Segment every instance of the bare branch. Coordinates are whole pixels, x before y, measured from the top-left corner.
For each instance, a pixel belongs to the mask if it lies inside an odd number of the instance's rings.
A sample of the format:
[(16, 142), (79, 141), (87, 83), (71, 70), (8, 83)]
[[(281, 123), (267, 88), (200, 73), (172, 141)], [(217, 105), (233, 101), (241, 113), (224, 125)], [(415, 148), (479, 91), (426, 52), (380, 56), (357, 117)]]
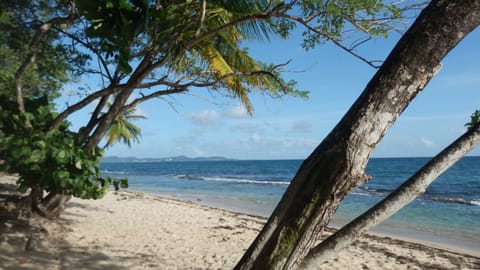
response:
[(105, 96), (118, 92), (122, 90), (123, 86), (119, 86), (113, 87), (114, 86), (110, 86), (108, 87), (103, 89), (99, 91), (97, 91), (91, 94), (82, 100), (71, 106), (58, 115), (50, 127), (49, 131), (52, 131), (58, 128), (58, 127), (61, 123), (63, 121), (70, 115), (75, 112), (83, 108), (99, 98)]
[(77, 36), (67, 32), (59, 28), (55, 28), (57, 31), (63, 34), (69, 38), (82, 45), (96, 55), (98, 60), (100, 61), (103, 67), (103, 68), (107, 74), (106, 77), (101, 71), (99, 72), (95, 72), (100, 74), (104, 77), (105, 77), (111, 81), (113, 80), (113, 78), (108, 68), (108, 64), (107, 64), (105, 59), (102, 57), (100, 52), (89, 43), (77, 37)]
[(303, 18), (291, 15), (285, 14), (284, 13), (283, 17), (297, 22), (304, 26), (305, 27), (309, 30), (331, 41), (340, 48), (355, 57), (364, 62), (370, 66), (378, 70), (379, 66), (374, 64), (374, 63), (379, 61), (373, 60), (369, 60), (343, 45), (340, 41), (332, 37), (326, 33), (312, 26), (306, 21)]
[(151, 94), (142, 96), (141, 98), (138, 98), (134, 100), (129, 104), (125, 105), (123, 109), (124, 110), (135, 107), (139, 104), (148, 100), (162, 96), (180, 93), (188, 91), (188, 89), (186, 88), (176, 88), (174, 89), (158, 91), (157, 91)]
[(367, 37), (365, 37), (357, 40), (353, 42), (351, 46), (348, 49), (353, 51), (354, 50), (358, 47), (367, 42), (371, 40), (373, 38), (369, 36)]
[(202, 3), (200, 16), (199, 23), (197, 30), (195, 34), (195, 37), (198, 37), (200, 35), (201, 29), (203, 26), (205, 18), (206, 12), (206, 0), (203, 0)]
[(137, 88), (140, 89), (149, 88), (154, 87), (160, 85), (166, 85), (165, 82), (166, 84), (165, 78), (166, 80), (167, 76), (163, 76), (163, 77), (157, 80), (152, 82), (144, 83), (138, 86)]

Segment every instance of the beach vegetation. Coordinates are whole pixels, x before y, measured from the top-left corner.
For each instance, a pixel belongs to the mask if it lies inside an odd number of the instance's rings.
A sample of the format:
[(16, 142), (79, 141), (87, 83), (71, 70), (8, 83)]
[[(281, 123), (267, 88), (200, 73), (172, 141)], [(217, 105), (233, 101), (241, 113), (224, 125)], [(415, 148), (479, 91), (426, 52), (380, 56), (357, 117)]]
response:
[[(98, 176), (98, 170), (89, 166), (99, 162), (102, 152), (98, 147), (104, 140), (107, 147), (116, 142), (130, 143), (139, 139), (140, 129), (125, 122), (139, 103), (155, 100), (163, 96), (187, 93), (199, 88), (205, 88), (239, 100), (251, 115), (254, 110), (248, 95), (257, 92), (273, 97), (290, 96), (305, 98), (309, 92), (297, 89), (294, 81), (285, 80), (282, 74), (287, 63), (264, 63), (253, 58), (246, 47), (250, 41), (288, 38), (291, 31), (300, 25), (303, 29), (304, 40), (303, 45), (306, 49), (330, 41), (371, 65), (372, 63), (355, 54), (354, 50), (342, 45), (344, 32), (365, 33), (361, 43), (373, 36), (385, 36), (396, 22), (402, 11), (397, 6), (370, 0), (363, 0), (354, 5), (347, 1), (341, 1), (335, 4), (312, 1), (266, 1), (256, 0), (234, 1), (116, 1), (108, 0), (96, 1), (78, 0), (62, 1), (50, 0), (20, 1), (3, 0), (0, 22), (3, 26), (0, 38), (5, 41), (0, 51), (5, 58), (1, 78), (1, 87), (8, 105), (3, 104), (2, 157), (4, 171), (20, 174), (19, 183), (22, 190), (30, 190), (29, 200), (36, 203), (52, 197), (61, 202), (71, 195), (87, 198), (100, 198), (109, 183)], [(71, 130), (66, 118), (84, 109), (93, 107), (90, 118), (79, 130)], [(60, 111), (53, 103), (67, 85), (79, 99), (73, 103), (68, 100)], [(14, 137), (27, 139), (33, 133), (41, 143), (33, 145), (27, 143), (16, 146), (22, 150), (13, 150)], [(12, 152), (17, 159), (34, 152), (33, 159), (21, 166), (7, 156)], [(76, 170), (85, 170), (83, 188), (89, 188), (90, 192), (82, 193), (78, 189), (83, 186), (75, 175)], [(91, 89), (92, 85), (81, 84), (95, 76), (102, 85), (97, 89)], [(43, 106), (26, 107), (27, 100), (47, 100)], [(44, 145), (57, 145), (59, 151), (46, 155)], [(48, 117), (39, 122), (39, 110), (43, 110)], [(14, 122), (18, 129), (10, 129), (8, 124)], [(75, 155), (81, 156), (85, 161), (78, 161)], [(48, 164), (53, 157), (56, 161)]]
[[(47, 0), (19, 1), (7, 0), (0, 3), (1, 40), (0, 53), (4, 58), (0, 75), (1, 98), (0, 117), (0, 157), (2, 170), (19, 176), (19, 190), (28, 192), (17, 204), (47, 217), (57, 217), (70, 196), (95, 199), (101, 198), (110, 185), (125, 186), (127, 181), (102, 177), (97, 166), (103, 152), (99, 146), (106, 140), (106, 146), (119, 141), (128, 143), (139, 139), (140, 130), (131, 126), (123, 130), (125, 122), (133, 119), (135, 108), (143, 102), (154, 101), (163, 96), (184, 94), (203, 88), (239, 100), (250, 115), (255, 111), (248, 96), (255, 92), (275, 97), (286, 95), (305, 98), (308, 92), (296, 88), (295, 82), (286, 80), (283, 74), (288, 63), (263, 63), (252, 57), (244, 46), (250, 41), (288, 38), (290, 33), (298, 28), (304, 34), (302, 45), (306, 50), (327, 42), (332, 42), (355, 57), (378, 70), (357, 100), (338, 124), (303, 163), (268, 222), (237, 265), (237, 269), (297, 269), (323, 232), (338, 206), (348, 193), (369, 180), (365, 168), (372, 152), (399, 115), (440, 69), (443, 57), (480, 23), (480, 1), (432, 1), (421, 13), (385, 61), (368, 60), (357, 53), (356, 48), (376, 36), (383, 37), (400, 26), (411, 10), (424, 6), (416, 1), (394, 3), (375, 0), (315, 1), (268, 1), (260, 0), (218, 1), (66, 0)], [(59, 110), (53, 103), (67, 82), (74, 84), (79, 100)], [(67, 120), (72, 115), (86, 109), (92, 110), (90, 117), (80, 129), (72, 130)], [(80, 84), (95, 76), (102, 85), (93, 90)], [(478, 116), (468, 128), (473, 132), (478, 126)], [(336, 249), (327, 248), (327, 254), (335, 253)]]
[(479, 125), (480, 125), (480, 110), (476, 110), (471, 116), (471, 117), (470, 121), (465, 124), (465, 125), (468, 129), (472, 129)]

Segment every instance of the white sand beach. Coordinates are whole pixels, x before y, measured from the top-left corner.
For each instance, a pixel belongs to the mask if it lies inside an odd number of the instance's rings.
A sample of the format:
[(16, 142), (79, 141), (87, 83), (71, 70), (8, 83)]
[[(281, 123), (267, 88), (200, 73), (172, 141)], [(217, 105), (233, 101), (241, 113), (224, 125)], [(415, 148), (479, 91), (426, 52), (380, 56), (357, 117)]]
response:
[[(26, 220), (3, 216), (0, 222), (0, 269), (231, 269), (236, 263), (264, 224), (265, 219), (166, 197), (134, 192), (124, 191), (120, 192), (109, 192), (103, 200), (88, 200), (72, 199), (57, 225), (37, 218), (28, 224)], [(480, 269), (480, 254), (467, 254), (460, 251), (447, 251), (448, 247), (441, 248), (385, 237), (367, 235), (355, 243), (355, 245), (339, 253), (336, 258), (321, 266), (324, 269)], [(0, 182), (12, 182), (12, 177), (0, 177)]]

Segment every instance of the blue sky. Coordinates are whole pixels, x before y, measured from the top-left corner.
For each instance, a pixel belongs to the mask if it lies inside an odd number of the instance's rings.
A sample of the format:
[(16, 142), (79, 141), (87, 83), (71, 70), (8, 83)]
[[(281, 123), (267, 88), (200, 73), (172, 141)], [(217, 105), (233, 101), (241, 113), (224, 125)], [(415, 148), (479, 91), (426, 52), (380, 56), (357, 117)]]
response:
[[(253, 116), (248, 116), (237, 100), (227, 98), (222, 94), (194, 88), (190, 93), (168, 97), (164, 100), (155, 100), (138, 106), (140, 113), (146, 115), (148, 120), (140, 120), (135, 123), (141, 128), (143, 136), (140, 143), (129, 148), (119, 143), (106, 151), (106, 156), (164, 157), (182, 155), (194, 157), (205, 156), (221, 156), (240, 159), (304, 159), (309, 155), (341, 118), (361, 92), (376, 70), (331, 44), (321, 45), (307, 52), (301, 48), (301, 37), (293, 37), (288, 40), (274, 40), (270, 43), (253, 43), (248, 45), (252, 54), (258, 59), (275, 63), (291, 62), (285, 69), (285, 77), (298, 81), (298, 88), (310, 91), (310, 97), (306, 100), (287, 96), (279, 99), (255, 93), (250, 96), (255, 110)], [(475, 109), (480, 109), (480, 28), (472, 33), (444, 59), (442, 70), (410, 105), (386, 135), (375, 151), (373, 157), (394, 157), (433, 156), (466, 130), (464, 126)], [(400, 36), (396, 34), (387, 39), (376, 39), (363, 46), (360, 53), (370, 59), (384, 59), (393, 47)], [(69, 119), (76, 128), (87, 120), (88, 114), (80, 113)], [(478, 146), (469, 155), (480, 155), (480, 150)]]

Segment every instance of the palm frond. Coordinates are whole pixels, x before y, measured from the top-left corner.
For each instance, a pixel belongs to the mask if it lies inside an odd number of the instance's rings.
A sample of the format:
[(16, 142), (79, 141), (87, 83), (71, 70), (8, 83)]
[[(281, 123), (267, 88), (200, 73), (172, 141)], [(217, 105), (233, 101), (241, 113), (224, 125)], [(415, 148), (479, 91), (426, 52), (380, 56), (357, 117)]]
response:
[(118, 142), (121, 142), (131, 147), (131, 142), (139, 142), (141, 137), (141, 130), (139, 127), (132, 123), (132, 121), (140, 119), (145, 119), (146, 117), (142, 115), (136, 114), (136, 108), (130, 108), (123, 111), (116, 116), (113, 123), (107, 132), (105, 136), (106, 140), (106, 145), (103, 147), (105, 148), (109, 147)]

